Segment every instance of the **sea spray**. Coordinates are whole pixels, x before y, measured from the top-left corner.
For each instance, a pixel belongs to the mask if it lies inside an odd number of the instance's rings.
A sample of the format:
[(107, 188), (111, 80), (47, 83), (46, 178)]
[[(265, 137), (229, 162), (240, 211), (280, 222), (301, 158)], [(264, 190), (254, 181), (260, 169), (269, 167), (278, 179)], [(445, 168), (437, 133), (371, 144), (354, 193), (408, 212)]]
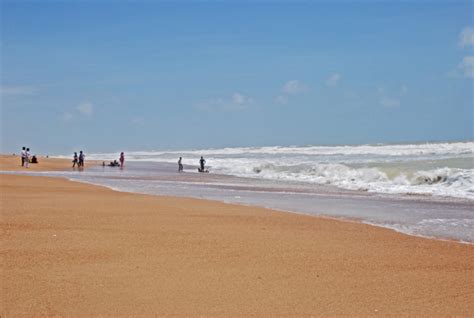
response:
[[(128, 161), (149, 162), (176, 163), (178, 157), (182, 157), (185, 165), (197, 167), (199, 157), (204, 155), (213, 173), (217, 173), (242, 177), (293, 182), (304, 182), (321, 185), (331, 185), (345, 189), (383, 193), (420, 194), (474, 199), (474, 142), (455, 142), (451, 143), (438, 143), (387, 145), (325, 146), (297, 146), (249, 147), (172, 151), (149, 151), (127, 152)], [(88, 159), (111, 160), (118, 158), (119, 153), (88, 154)]]

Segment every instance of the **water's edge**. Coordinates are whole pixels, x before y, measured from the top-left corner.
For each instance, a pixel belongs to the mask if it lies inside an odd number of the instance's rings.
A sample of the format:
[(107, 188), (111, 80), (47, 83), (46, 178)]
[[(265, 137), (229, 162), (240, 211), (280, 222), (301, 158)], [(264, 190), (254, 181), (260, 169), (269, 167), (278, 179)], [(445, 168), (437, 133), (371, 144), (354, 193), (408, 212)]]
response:
[(263, 208), (277, 212), (315, 217), (317, 218), (334, 220), (342, 222), (347, 222), (367, 225), (385, 229), (386, 230), (394, 231), (400, 234), (419, 238), (446, 242), (463, 244), (474, 245), (474, 242), (465, 241), (460, 239), (448, 238), (406, 232), (398, 228), (367, 221), (360, 217), (353, 217), (335, 216), (322, 213), (320, 214), (315, 214), (287, 209), (283, 209), (265, 205), (249, 204), (221, 199), (205, 198), (197, 196), (187, 195), (172, 195), (166, 194), (146, 193), (121, 189), (110, 185), (100, 184), (76, 178), (72, 178), (65, 176), (46, 176), (43, 174), (38, 175), (31, 172), (13, 171), (0, 171), (0, 174), (27, 175), (32, 177), (39, 176), (50, 178), (56, 178), (104, 188), (117, 192), (145, 195), (149, 195), (159, 197), (167, 197), (179, 199), (184, 198), (213, 202), (217, 202), (227, 204), (236, 205), (244, 207), (252, 207)]

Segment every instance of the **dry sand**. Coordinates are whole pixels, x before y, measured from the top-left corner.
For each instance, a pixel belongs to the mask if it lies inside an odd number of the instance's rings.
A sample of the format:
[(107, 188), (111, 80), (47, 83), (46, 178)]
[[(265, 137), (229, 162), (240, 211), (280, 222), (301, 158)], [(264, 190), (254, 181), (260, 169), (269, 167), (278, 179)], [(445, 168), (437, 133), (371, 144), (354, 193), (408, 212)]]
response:
[[(0, 155), (0, 171), (59, 171), (63, 170), (72, 169), (72, 155), (70, 160), (66, 159), (48, 158), (41, 156), (37, 156), (39, 164), (29, 164), (29, 168), (25, 168), (21, 166), (21, 156), (17, 155)], [(100, 163), (97, 161), (91, 161), (85, 160), (85, 168), (92, 165), (97, 165)]]
[[(272, 211), (260, 208), (231, 205), (211, 201), (121, 193), (99, 187), (52, 178), (11, 175), (1, 175), (1, 292), (0, 317), (62, 316), (75, 317), (100, 316), (307, 316), (373, 315), (472, 316), (474, 312), (474, 246), (407, 236), (393, 231), (361, 224)], [(42, 158), (43, 162), (34, 169), (56, 169), (69, 168), (69, 161), (54, 161)], [(18, 169), (10, 156), (1, 156), (0, 170)]]

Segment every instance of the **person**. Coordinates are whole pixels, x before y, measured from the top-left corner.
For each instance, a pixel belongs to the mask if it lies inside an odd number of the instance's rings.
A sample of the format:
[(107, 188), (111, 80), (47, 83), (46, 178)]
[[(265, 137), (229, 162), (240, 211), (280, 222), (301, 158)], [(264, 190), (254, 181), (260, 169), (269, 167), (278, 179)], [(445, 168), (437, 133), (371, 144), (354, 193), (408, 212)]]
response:
[(24, 163), (26, 168), (30, 167), (29, 166), (30, 153), (30, 149), (28, 147), (25, 152), (25, 161)]
[(120, 166), (123, 167), (124, 167), (124, 163), (125, 159), (124, 156), (124, 152), (121, 152), (120, 157)]
[(38, 164), (38, 161), (36, 155), (33, 155), (31, 161), (31, 163), (36, 164)]
[(26, 147), (22, 147), (21, 156), (21, 164), (22, 162), (21, 166), (24, 167), (25, 165), (26, 151)]
[(182, 157), (179, 157), (178, 164), (178, 172), (183, 172)]
[(84, 167), (84, 162), (85, 156), (82, 150), (79, 153), (78, 167)]
[(74, 152), (73, 161), (72, 160), (73, 164), (72, 168), (73, 166), (73, 169), (76, 165), (76, 163), (79, 167), (78, 161), (78, 157), (77, 152)]
[(200, 165), (200, 169), (199, 172), (205, 172), (205, 163), (206, 163), (205, 159), (201, 156), (201, 159), (199, 161)]

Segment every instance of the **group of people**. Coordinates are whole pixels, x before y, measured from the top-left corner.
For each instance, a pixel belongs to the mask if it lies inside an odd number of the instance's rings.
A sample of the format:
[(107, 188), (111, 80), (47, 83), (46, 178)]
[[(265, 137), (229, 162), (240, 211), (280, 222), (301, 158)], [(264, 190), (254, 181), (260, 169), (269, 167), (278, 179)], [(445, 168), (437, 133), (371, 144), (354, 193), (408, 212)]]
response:
[(81, 149), (78, 156), (77, 152), (74, 152), (73, 161), (73, 169), (77, 164), (77, 167), (82, 168), (84, 167), (85, 155)]
[[(209, 170), (205, 168), (206, 160), (205, 160), (202, 155), (199, 161), (199, 165), (198, 172), (204, 173), (208, 173), (209, 171)], [(182, 157), (179, 157), (178, 164), (178, 172), (183, 172), (183, 170)]]
[(28, 168), (30, 163), (34, 163), (34, 164), (38, 163), (38, 161), (35, 155), (31, 156), (30, 153), (30, 149), (25, 147), (22, 147), (21, 156), (21, 166), (27, 168)]
[[(112, 161), (107, 165), (110, 167), (122, 167), (123, 169), (125, 160), (124, 152), (121, 152), (119, 159), (120, 163), (116, 160)], [(102, 166), (105, 167), (105, 162), (104, 163), (103, 161)]]
[[(38, 163), (36, 156), (30, 156), (30, 149), (22, 146), (21, 157), (21, 163), (22, 167), (28, 167), (30, 163)], [(80, 153), (74, 152), (72, 163), (73, 163), (72, 168), (78, 167), (83, 169), (85, 160), (85, 155), (82, 150), (78, 152)], [(124, 151), (120, 153), (119, 162), (116, 160), (110, 162), (107, 166), (115, 167), (119, 166), (120, 167), (124, 167), (125, 159)], [(206, 161), (202, 155), (199, 162), (198, 172), (204, 173), (208, 173), (210, 171), (205, 167)], [(179, 157), (178, 164), (178, 172), (183, 172), (184, 168), (182, 162), (182, 157)], [(105, 162), (103, 162), (102, 166), (105, 166)]]

